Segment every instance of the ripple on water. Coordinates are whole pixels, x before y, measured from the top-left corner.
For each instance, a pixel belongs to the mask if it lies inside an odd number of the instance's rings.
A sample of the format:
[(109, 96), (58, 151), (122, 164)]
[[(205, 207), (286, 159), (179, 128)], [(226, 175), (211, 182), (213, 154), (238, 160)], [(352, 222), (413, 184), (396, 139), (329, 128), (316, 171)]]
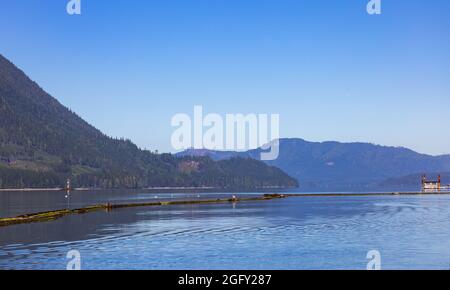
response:
[[(60, 269), (64, 266), (67, 250), (76, 249), (82, 253), (85, 268), (156, 269), (216, 269), (220, 268), (243, 269), (337, 269), (365, 269), (367, 251), (374, 249), (381, 251), (386, 268), (410, 269), (423, 267), (438, 268), (447, 267), (450, 260), (450, 250), (447, 246), (450, 239), (450, 198), (404, 198), (393, 200), (388, 197), (363, 197), (365, 198), (329, 199), (294, 199), (271, 204), (239, 205), (235, 208), (225, 205), (208, 208), (190, 207), (174, 207), (164, 210), (135, 209), (116, 212), (115, 220), (101, 223), (87, 235), (72, 241), (57, 240), (33, 244), (12, 244), (0, 248), (0, 268), (30, 269), (35, 268)], [(130, 222), (116, 222), (124, 216), (133, 217)], [(107, 213), (100, 213), (99, 217), (109, 217)]]

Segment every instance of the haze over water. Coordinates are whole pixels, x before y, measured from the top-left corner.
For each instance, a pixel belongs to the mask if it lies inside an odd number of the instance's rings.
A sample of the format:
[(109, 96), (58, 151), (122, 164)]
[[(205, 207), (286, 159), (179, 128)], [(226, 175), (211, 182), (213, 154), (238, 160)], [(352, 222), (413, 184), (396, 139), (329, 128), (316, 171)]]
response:
[[(65, 269), (68, 261), (66, 255), (69, 250), (78, 250), (81, 254), (82, 269), (365, 269), (368, 262), (366, 255), (371, 250), (377, 250), (381, 253), (383, 269), (450, 269), (450, 207), (450, 195), (423, 195), (415, 196), (303, 197), (246, 203), (135, 208), (68, 216), (52, 222), (19, 225), (0, 228), (0, 269)], [(115, 192), (98, 196), (107, 197), (116, 202), (121, 199), (126, 202), (134, 199), (134, 202), (155, 198), (155, 194), (134, 194)], [(33, 212), (46, 208), (61, 207), (55, 203), (61, 193), (33, 193), (41, 202)], [(0, 208), (2, 215), (7, 207), (18, 213), (28, 209), (18, 206), (18, 199), (12, 197), (14, 193), (0, 193), (2, 204)], [(175, 195), (169, 194), (159, 194), (159, 198), (193, 198), (191, 193)], [(82, 205), (80, 196), (85, 195), (85, 203), (94, 203), (86, 193), (79, 193), (74, 202)], [(216, 196), (229, 196), (229, 194), (217, 194)]]

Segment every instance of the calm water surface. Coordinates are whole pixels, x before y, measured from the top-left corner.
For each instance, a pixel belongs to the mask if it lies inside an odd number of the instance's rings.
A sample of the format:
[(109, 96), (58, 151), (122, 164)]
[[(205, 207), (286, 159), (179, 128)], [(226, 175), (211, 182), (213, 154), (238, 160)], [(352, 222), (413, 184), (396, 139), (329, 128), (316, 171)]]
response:
[[(65, 269), (68, 261), (66, 255), (69, 250), (78, 250), (81, 254), (82, 269), (365, 269), (368, 261), (366, 257), (368, 250), (378, 250), (382, 257), (382, 269), (450, 269), (450, 195), (424, 196), (303, 197), (235, 204), (195, 205), (126, 209), (69, 216), (50, 222), (20, 225), (0, 228), (0, 269)], [(0, 193), (0, 216), (13, 216), (18, 214), (108, 202), (118, 203), (165, 199), (185, 199), (230, 196), (230, 194), (203, 194), (199, 197), (192, 193), (168, 194), (109, 192), (94, 194), (86, 192), (73, 194), (68, 199), (58, 192), (42, 192), (38, 193)]]

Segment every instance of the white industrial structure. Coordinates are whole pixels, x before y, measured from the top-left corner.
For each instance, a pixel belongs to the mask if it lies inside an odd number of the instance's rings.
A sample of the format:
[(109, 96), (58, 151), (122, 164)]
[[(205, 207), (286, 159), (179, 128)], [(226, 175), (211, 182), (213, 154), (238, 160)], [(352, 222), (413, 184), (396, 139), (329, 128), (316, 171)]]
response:
[(442, 185), (441, 182), (441, 176), (439, 175), (437, 180), (427, 180), (427, 179), (426, 175), (423, 175), (422, 178), (422, 192), (449, 192), (450, 190), (450, 185)]

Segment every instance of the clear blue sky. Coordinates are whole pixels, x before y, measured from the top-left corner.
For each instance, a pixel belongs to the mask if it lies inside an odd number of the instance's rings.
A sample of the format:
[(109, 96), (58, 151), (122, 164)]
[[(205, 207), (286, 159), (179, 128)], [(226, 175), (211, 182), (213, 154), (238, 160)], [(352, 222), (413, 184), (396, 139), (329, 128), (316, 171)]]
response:
[(68, 16), (65, 10), (66, 0), (0, 0), (0, 53), (10, 59), (56, 98), (89, 122), (109, 135), (130, 138), (141, 147), (171, 152), (170, 139), (173, 129), (170, 125), (171, 116), (182, 111), (192, 115), (193, 105), (203, 105), (207, 113), (279, 113), (281, 117), (281, 133), (283, 137), (299, 137), (309, 140), (365, 141), (379, 144), (408, 147), (423, 153), (435, 154), (450, 153), (450, 136), (448, 128), (450, 121), (450, 0), (382, 0), (382, 16), (369, 16), (364, 8), (369, 0), (144, 0), (82, 0), (82, 16)]

